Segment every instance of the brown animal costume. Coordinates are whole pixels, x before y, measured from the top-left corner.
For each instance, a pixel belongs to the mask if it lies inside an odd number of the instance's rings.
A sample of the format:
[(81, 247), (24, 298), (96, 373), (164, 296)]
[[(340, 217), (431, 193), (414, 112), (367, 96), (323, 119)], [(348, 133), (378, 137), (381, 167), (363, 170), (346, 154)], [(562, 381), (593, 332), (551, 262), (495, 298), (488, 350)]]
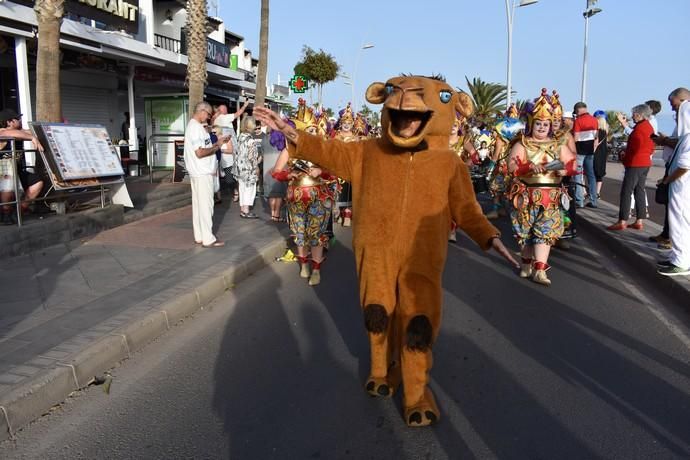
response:
[[(296, 145), (291, 145), (290, 154), (319, 164), (353, 184), (353, 206), (359, 216), (353, 227), (353, 243), (359, 279), (360, 297), (371, 346), (371, 372), (364, 387), (373, 396), (391, 397), (402, 377), (404, 396), (405, 421), (411, 426), (429, 425), (439, 419), (440, 414), (428, 384), (432, 358), (431, 348), (440, 328), (442, 294), (441, 279), (446, 258), (448, 229), (452, 219), (483, 249), (491, 248), (491, 240), (500, 234), (484, 216), (475, 197), (467, 168), (449, 147), (449, 136), (456, 111), (468, 117), (473, 109), (468, 95), (456, 92), (440, 78), (402, 76), (368, 86), (366, 97), (370, 103), (382, 104), (382, 138), (356, 142), (328, 141), (300, 132)], [(412, 137), (401, 137), (400, 132), (411, 120), (421, 120), (422, 124)]]

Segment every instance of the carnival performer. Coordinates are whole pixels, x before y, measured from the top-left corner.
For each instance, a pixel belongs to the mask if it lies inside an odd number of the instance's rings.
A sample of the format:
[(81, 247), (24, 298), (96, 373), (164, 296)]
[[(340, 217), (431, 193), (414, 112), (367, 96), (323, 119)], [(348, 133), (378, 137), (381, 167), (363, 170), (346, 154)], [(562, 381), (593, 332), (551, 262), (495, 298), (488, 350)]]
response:
[[(321, 266), (324, 260), (324, 247), (328, 244), (327, 227), (335, 200), (338, 185), (337, 178), (313, 163), (297, 159), (289, 159), (288, 151), (283, 147), (271, 174), (275, 179), (288, 182), (287, 197), (287, 205), (289, 226), (297, 249), (297, 258), (300, 265), (300, 277), (309, 279), (309, 285), (314, 286), (321, 282)], [(326, 138), (325, 114), (317, 118), (312, 108), (307, 108), (304, 99), (299, 99), (297, 117), (292, 121), (297, 129)], [(285, 137), (275, 141), (279, 146), (285, 147)]]
[[(564, 203), (567, 198), (567, 206), (562, 206), (564, 229), (562, 236), (555, 242), (555, 247), (565, 250), (570, 248), (568, 240), (576, 238), (576, 212), (577, 206), (574, 205), (572, 197), (575, 197), (575, 189), (576, 185), (573, 177), (569, 176), (565, 176), (562, 183), (567, 188), (568, 196), (564, 199)], [(569, 127), (565, 126), (563, 108), (556, 90), (554, 90), (550, 101), (553, 108), (553, 113), (552, 130), (554, 138), (559, 141), (561, 145), (567, 146), (573, 154), (576, 154), (575, 140)]]
[[(359, 140), (359, 136), (355, 135), (354, 128), (355, 120), (350, 102), (345, 109), (340, 110), (339, 114), (339, 118), (336, 124), (334, 137), (345, 142), (351, 142)], [(352, 193), (351, 184), (347, 182), (342, 182), (342, 190), (338, 198), (337, 206), (339, 210), (338, 219), (341, 223), (343, 227), (347, 227), (351, 226), (352, 214)]]
[[(474, 146), (471, 128), (467, 121), (466, 117), (456, 111), (454, 120), (451, 129), (449, 140), (449, 148), (458, 155), (465, 164), (469, 167), (473, 162), (472, 158), (478, 158), (478, 154)], [(448, 239), (449, 242), (457, 242), (457, 225), (453, 220), (451, 223)]]
[(524, 129), (525, 125), (520, 119), (516, 105), (512, 104), (506, 113), (506, 116), (498, 121), (494, 128), (494, 135), (495, 139), (491, 157), (492, 166), (489, 175), (489, 189), (491, 193), (493, 202), (491, 210), (486, 215), (488, 219), (495, 219), (506, 215), (505, 195), (510, 181), (510, 175), (508, 169), (508, 159), (510, 155), (511, 143), (516, 139), (518, 134)]
[(358, 113), (355, 119), (353, 126), (353, 131), (354, 135), (358, 138), (364, 138), (369, 136), (369, 125), (366, 119), (362, 113)]
[(531, 278), (534, 282), (548, 286), (552, 283), (545, 273), (549, 269), (548, 260), (551, 247), (563, 232), (563, 216), (561, 212), (561, 201), (567, 194), (562, 184), (563, 176), (576, 174), (577, 168), (576, 157), (569, 148), (551, 135), (553, 112), (546, 89), (542, 89), (542, 93), (529, 112), (528, 129), (511, 148), (508, 167), (509, 172), (514, 176), (509, 195), (512, 202), (511, 219), (514, 234), (521, 248), (522, 261), (520, 274), (521, 278)]

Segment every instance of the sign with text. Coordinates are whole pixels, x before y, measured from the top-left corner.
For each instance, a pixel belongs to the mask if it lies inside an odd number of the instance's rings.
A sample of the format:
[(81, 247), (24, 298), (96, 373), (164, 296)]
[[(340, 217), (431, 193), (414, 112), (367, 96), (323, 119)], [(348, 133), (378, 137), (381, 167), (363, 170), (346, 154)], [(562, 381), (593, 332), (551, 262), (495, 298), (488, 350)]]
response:
[(39, 137), (45, 139), (44, 147), (49, 152), (55, 172), (61, 179), (66, 181), (92, 178), (124, 175), (119, 157), (116, 152), (105, 127), (98, 125), (72, 125), (60, 123), (42, 123), (34, 124), (34, 128), (42, 131)]
[[(137, 33), (139, 24), (139, 0), (65, 0), (65, 11), (89, 19), (102, 23), (113, 29), (124, 30), (130, 33)], [(13, 2), (27, 6), (34, 7), (34, 0), (13, 0)]]
[[(211, 63), (226, 68), (231, 68), (231, 63), (230, 51), (229, 47), (222, 43), (207, 37), (207, 43), (206, 62)], [(187, 55), (188, 50), (186, 40), (186, 34), (183, 29), (181, 36), (181, 53)]]

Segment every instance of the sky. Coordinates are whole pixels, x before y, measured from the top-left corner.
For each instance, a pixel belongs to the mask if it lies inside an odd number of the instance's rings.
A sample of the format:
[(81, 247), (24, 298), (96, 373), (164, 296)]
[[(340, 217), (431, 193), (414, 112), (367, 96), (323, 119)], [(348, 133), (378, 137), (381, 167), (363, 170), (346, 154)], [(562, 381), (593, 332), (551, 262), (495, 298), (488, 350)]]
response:
[[(366, 86), (375, 81), (383, 81), (401, 73), (442, 74), (452, 86), (467, 90), (465, 77), (506, 84), (507, 34), (505, 0), (426, 0), (422, 2), (381, 0), (349, 0), (345, 2), (296, 2), (285, 0), (271, 0), (268, 83), (286, 82), (293, 74), (293, 66), (299, 61), (303, 44), (332, 54), (341, 66), (341, 71), (353, 77), (356, 105), (361, 107)], [(662, 101), (660, 120), (661, 131), (671, 131), (673, 123), (666, 96), (678, 86), (690, 87), (690, 62), (687, 45), (690, 41), (690, 0), (599, 0), (595, 6), (604, 10), (590, 19), (586, 100), (590, 110), (619, 110), (629, 114), (632, 107), (649, 99)], [(565, 110), (570, 109), (580, 96), (584, 41), (584, 12), (587, 0), (541, 0), (537, 3), (514, 10), (512, 85), (518, 99), (537, 98), (542, 87), (558, 90)], [(258, 58), (260, 18), (260, 0), (219, 0), (219, 13), (230, 30), (245, 37), (245, 45)], [(353, 99), (351, 86), (340, 78), (324, 86), (324, 104), (337, 110)], [(375, 47), (360, 50), (364, 44)]]

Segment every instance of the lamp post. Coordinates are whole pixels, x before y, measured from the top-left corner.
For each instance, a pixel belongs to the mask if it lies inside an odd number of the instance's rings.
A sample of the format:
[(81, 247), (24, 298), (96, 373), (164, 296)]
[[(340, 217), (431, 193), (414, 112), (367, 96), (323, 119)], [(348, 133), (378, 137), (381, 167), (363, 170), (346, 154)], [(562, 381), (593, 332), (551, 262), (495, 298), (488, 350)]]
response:
[(588, 39), (589, 29), (589, 18), (603, 11), (599, 8), (593, 8), (593, 5), (599, 0), (587, 0), (587, 9), (582, 13), (585, 20), (584, 50), (583, 55), (582, 81), (581, 86), (581, 96), (580, 101), (585, 102), (586, 92), (587, 66)]
[(375, 46), (372, 44), (363, 44), (358, 51), (357, 57), (352, 77), (350, 80), (352, 88), (352, 99), (353, 108), (352, 106), (353, 113), (357, 114), (357, 102), (355, 98), (356, 91), (355, 88), (356, 76), (362, 52), (364, 50), (370, 49)]
[(511, 103), (512, 89), (511, 85), (512, 71), (512, 41), (513, 23), (516, 7), (522, 7), (534, 4), (538, 2), (538, 0), (520, 0), (520, 4), (516, 4), (516, 0), (512, 0), (512, 6), (509, 0), (505, 0), (507, 20), (508, 42), (508, 51), (507, 74), (507, 97), (506, 110), (510, 107)]

